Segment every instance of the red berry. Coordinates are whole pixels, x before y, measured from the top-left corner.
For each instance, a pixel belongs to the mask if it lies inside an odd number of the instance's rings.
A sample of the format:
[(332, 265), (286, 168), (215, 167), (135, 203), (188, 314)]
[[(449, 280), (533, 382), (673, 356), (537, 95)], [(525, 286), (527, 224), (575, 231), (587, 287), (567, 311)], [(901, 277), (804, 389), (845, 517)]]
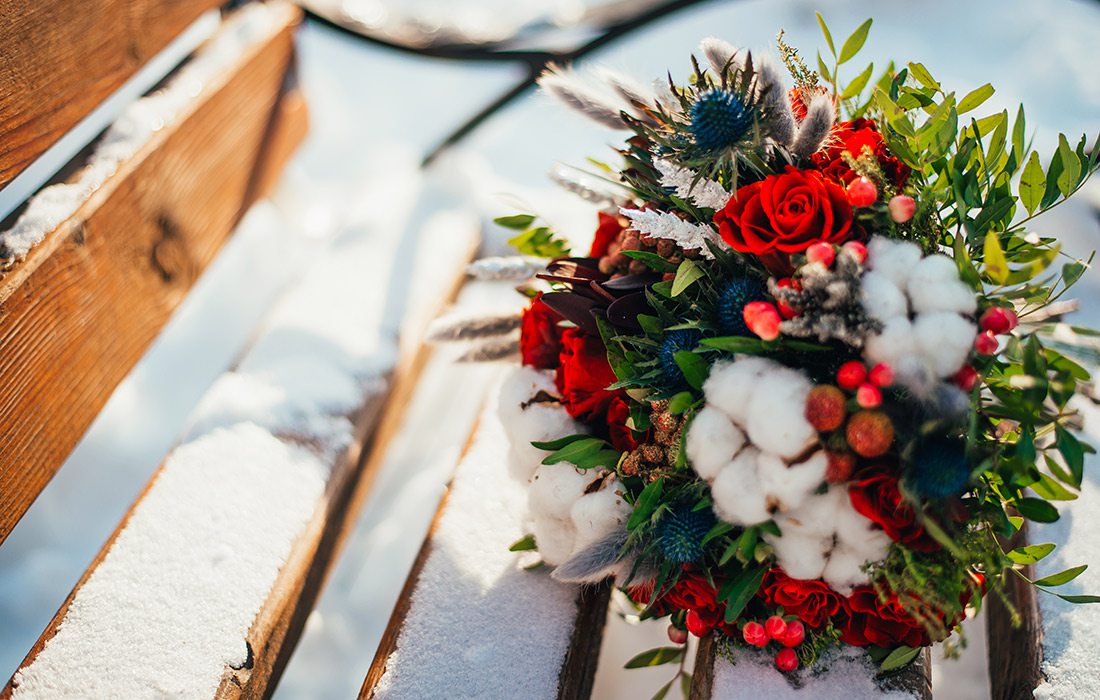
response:
[(751, 302), (743, 308), (743, 317), (749, 329), (765, 341), (771, 341), (779, 336), (779, 325), (781, 321), (779, 312), (773, 304), (766, 302)]
[(675, 625), (670, 624), (667, 631), (668, 637), (671, 642), (678, 645), (686, 643), (688, 636), (688, 632), (675, 626)]
[(847, 187), (847, 196), (850, 203), (855, 207), (867, 207), (874, 203), (878, 196), (877, 189), (872, 181), (864, 176), (861, 176), (851, 182)]
[(883, 388), (891, 386), (894, 382), (894, 373), (892, 367), (886, 363), (880, 363), (872, 367), (869, 373), (869, 379), (872, 384)]
[(826, 454), (827, 459), (826, 482), (834, 484), (843, 483), (848, 481), (853, 473), (856, 461), (853, 454), (845, 452), (838, 452), (828, 451)]
[(697, 637), (702, 638), (712, 630), (713, 626), (706, 623), (695, 610), (689, 610), (685, 617), (685, 624), (689, 632)]
[(792, 649), (788, 648), (784, 648), (777, 653), (774, 661), (776, 666), (780, 671), (787, 672), (792, 672), (798, 668), (799, 663), (797, 653)]
[(904, 223), (910, 220), (914, 216), (916, 209), (916, 202), (912, 197), (905, 195), (896, 195), (889, 200), (888, 207), (890, 215), (893, 221), (897, 223)]
[(807, 260), (812, 263), (819, 262), (827, 268), (833, 264), (837, 253), (831, 244), (824, 242), (819, 242), (809, 246), (806, 250)]
[(965, 365), (954, 375), (953, 379), (956, 385), (963, 390), (969, 392), (975, 387), (980, 377), (978, 371), (970, 365)]
[(875, 408), (881, 405), (883, 399), (881, 390), (872, 383), (864, 383), (858, 389), (856, 395), (857, 403), (863, 408)]
[(999, 342), (992, 331), (987, 330), (976, 337), (974, 344), (975, 351), (980, 355), (989, 356), (995, 354), (999, 346)]
[(879, 457), (888, 451), (893, 441), (894, 435), (894, 429), (889, 417), (878, 411), (864, 410), (856, 413), (849, 420), (846, 431), (846, 437), (849, 445), (854, 452), (863, 457), (870, 458)]
[(840, 367), (837, 373), (837, 382), (843, 388), (850, 391), (856, 389), (867, 380), (867, 371), (862, 362), (852, 360), (845, 363)]
[(764, 624), (765, 631), (770, 639), (777, 640), (785, 634), (787, 626), (786, 621), (781, 617), (777, 615), (773, 615), (766, 620)]
[(761, 648), (767, 645), (769, 639), (764, 626), (758, 622), (751, 621), (746, 623), (742, 631), (743, 637), (746, 643)]
[(983, 331), (987, 331), (997, 335), (1006, 334), (1015, 328), (1018, 324), (1018, 317), (1014, 311), (1003, 307), (991, 307), (984, 312), (980, 319), (980, 326)]
[(846, 400), (844, 395), (837, 387), (830, 385), (818, 385), (811, 389), (806, 399), (805, 416), (808, 422), (819, 432), (831, 432), (841, 427), (847, 415), (845, 407)]
[(793, 307), (782, 301), (777, 301), (777, 305), (780, 315), (784, 320), (788, 320), (794, 318), (799, 315), (799, 311)]
[(868, 255), (868, 251), (865, 245), (858, 241), (849, 241), (842, 246), (842, 251), (846, 252), (856, 259), (856, 261), (861, 264), (865, 262)]
[(794, 647), (802, 643), (805, 638), (805, 629), (803, 623), (798, 620), (792, 620), (787, 623), (787, 627), (784, 636), (778, 640), (784, 647)]

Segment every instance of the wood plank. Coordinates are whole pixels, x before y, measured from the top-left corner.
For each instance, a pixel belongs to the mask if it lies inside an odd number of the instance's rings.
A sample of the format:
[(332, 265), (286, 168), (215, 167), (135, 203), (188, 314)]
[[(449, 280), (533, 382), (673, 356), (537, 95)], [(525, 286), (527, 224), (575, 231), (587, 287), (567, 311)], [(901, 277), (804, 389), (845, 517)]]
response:
[(149, 60), (204, 12), (219, 6), (223, 0), (84, 0), (76, 13), (70, 0), (0, 0), (0, 44), (5, 48), (0, 54), (0, 131), (4, 146), (0, 151), (0, 187), (4, 186), (139, 70)]
[[(1032, 697), (1032, 692), (1042, 680), (1041, 668), (1043, 653), (1041, 642), (1043, 633), (1036, 588), (1017, 576), (1008, 572), (1005, 579), (1005, 593), (1013, 609), (1010, 609), (997, 594), (990, 594), (985, 600), (990, 687), (992, 700), (1013, 700)], [(1026, 525), (1010, 539), (1002, 541), (1003, 550), (1007, 551), (1027, 544), (1027, 529)], [(1033, 580), (1037, 577), (1033, 565), (1027, 565), (1021, 570), (1025, 576)], [(1013, 608), (1017, 614), (1019, 625), (1014, 625)]]
[(62, 463), (122, 379), (141, 356), (251, 204), (272, 182), (303, 133), (305, 122), (300, 96), (288, 96), (286, 79), (294, 58), (293, 33), (301, 12), (286, 5), (280, 29), (242, 55), (235, 69), (211, 83), (176, 121), (156, 134), (66, 221), (55, 229), (0, 281), (0, 422), (4, 427), (4, 449), (0, 455), (0, 544)]

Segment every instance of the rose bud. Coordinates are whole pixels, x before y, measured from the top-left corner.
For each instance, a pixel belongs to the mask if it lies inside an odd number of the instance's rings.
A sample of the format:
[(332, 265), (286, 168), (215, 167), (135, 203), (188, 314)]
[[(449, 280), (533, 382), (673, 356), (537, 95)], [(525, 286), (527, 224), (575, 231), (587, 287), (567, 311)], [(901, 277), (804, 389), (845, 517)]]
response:
[(867, 370), (863, 363), (859, 361), (854, 360), (845, 363), (840, 367), (837, 373), (837, 382), (843, 388), (850, 391), (856, 389), (867, 380)]
[(678, 645), (686, 643), (688, 636), (688, 632), (675, 626), (675, 625), (670, 624), (667, 631), (668, 637), (671, 642)]
[(773, 615), (765, 621), (764, 626), (766, 632), (769, 638), (777, 640), (784, 635), (787, 625), (786, 621), (781, 617), (777, 615)]
[(880, 406), (883, 399), (881, 390), (872, 383), (864, 383), (858, 388), (856, 396), (857, 403), (863, 408), (874, 408)]
[(775, 340), (779, 335), (780, 315), (776, 307), (772, 303), (758, 301), (747, 304), (743, 310), (743, 317), (748, 328), (755, 334), (765, 341)]
[(987, 356), (994, 355), (997, 351), (999, 346), (999, 342), (993, 333), (987, 330), (976, 337), (974, 344), (975, 351), (980, 355)]
[(889, 212), (893, 221), (897, 223), (904, 223), (910, 220), (914, 216), (916, 209), (916, 202), (912, 197), (905, 195), (896, 195), (890, 199), (888, 206)]
[(1015, 328), (1018, 324), (1018, 318), (1016, 314), (1013, 310), (1002, 307), (991, 307), (984, 312), (980, 319), (980, 326), (983, 331), (989, 331), (996, 335), (1006, 334)]
[(848, 241), (842, 247), (842, 251), (847, 253), (853, 257), (861, 264), (865, 262), (868, 255), (868, 251), (866, 247), (862, 242), (856, 241)]
[(777, 653), (775, 657), (775, 665), (780, 671), (787, 672), (792, 672), (798, 668), (799, 663), (797, 654), (792, 648), (784, 648)]
[(849, 202), (856, 208), (867, 207), (874, 203), (878, 196), (877, 189), (872, 181), (864, 176), (860, 176), (849, 184), (847, 188), (847, 195)]
[(767, 645), (769, 639), (764, 626), (758, 622), (751, 621), (746, 623), (742, 631), (742, 635), (746, 643), (761, 648)]
[(831, 266), (835, 260), (836, 254), (834, 247), (830, 244), (825, 242), (819, 242), (809, 246), (806, 250), (806, 256), (808, 261), (812, 263), (820, 263), (827, 268)]
[(785, 647), (793, 647), (797, 646), (803, 642), (805, 638), (805, 629), (803, 623), (798, 620), (791, 620), (787, 625), (785, 633), (778, 641)]

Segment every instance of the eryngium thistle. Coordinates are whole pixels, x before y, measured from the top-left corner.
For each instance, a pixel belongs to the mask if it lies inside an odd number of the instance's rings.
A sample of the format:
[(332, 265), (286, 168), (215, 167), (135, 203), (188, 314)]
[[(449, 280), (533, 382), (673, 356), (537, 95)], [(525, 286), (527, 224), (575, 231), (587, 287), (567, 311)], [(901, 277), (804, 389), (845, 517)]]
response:
[(658, 351), (658, 357), (663, 377), (669, 385), (678, 386), (684, 382), (683, 374), (675, 359), (676, 352), (694, 350), (701, 339), (701, 333), (695, 330), (681, 329), (666, 332)]
[(703, 557), (705, 550), (702, 541), (716, 521), (711, 509), (707, 508), (692, 510), (691, 505), (683, 504), (674, 508), (658, 521), (655, 531), (657, 548), (669, 562), (676, 564), (684, 564), (697, 561)]
[(934, 499), (942, 499), (957, 495), (965, 489), (970, 477), (970, 469), (966, 459), (965, 444), (962, 440), (947, 438), (933, 438), (919, 446), (913, 458), (911, 481), (913, 487), (919, 495)]
[(717, 324), (721, 332), (727, 335), (746, 336), (752, 335), (744, 320), (743, 314), (744, 308), (748, 303), (766, 299), (764, 282), (754, 277), (739, 277), (729, 281), (719, 292), (717, 314)]
[(752, 126), (754, 119), (753, 110), (745, 105), (740, 95), (728, 90), (712, 89), (701, 94), (690, 108), (690, 130), (700, 148), (710, 151), (718, 151), (733, 145), (743, 138)]

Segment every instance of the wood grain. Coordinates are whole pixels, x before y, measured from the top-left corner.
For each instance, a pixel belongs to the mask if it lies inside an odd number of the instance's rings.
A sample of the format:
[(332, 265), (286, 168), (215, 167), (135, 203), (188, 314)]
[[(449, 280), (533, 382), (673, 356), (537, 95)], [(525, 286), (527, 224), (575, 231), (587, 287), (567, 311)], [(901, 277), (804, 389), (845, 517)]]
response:
[(204, 12), (222, 4), (222, 0), (82, 0), (76, 12), (72, 0), (0, 0), (0, 123), (3, 145), (0, 151), (0, 187), (4, 186), (96, 107)]
[[(1018, 616), (1018, 625), (1014, 623), (1012, 610), (995, 593), (986, 597), (987, 642), (991, 696), (992, 700), (1015, 700), (1032, 697), (1033, 691), (1043, 679), (1041, 670), (1043, 631), (1035, 587), (1014, 574), (1006, 573), (1005, 594)], [(1027, 544), (1026, 522), (1024, 527), (1011, 538), (1002, 542), (1002, 547), (1007, 551)], [(1021, 572), (1030, 579), (1035, 579), (1034, 567), (1028, 564)]]
[(300, 11), (287, 6), (282, 29), (244, 54), (234, 69), (217, 80), (172, 124), (161, 130), (68, 220), (53, 231), (0, 281), (0, 423), (3, 427), (3, 448), (0, 452), (0, 544), (70, 452), (118, 384), (137, 361), (217, 252), (253, 200), (271, 184), (303, 132), (305, 113), (299, 96), (287, 96), (287, 76), (293, 61), (293, 30), (300, 17)]

